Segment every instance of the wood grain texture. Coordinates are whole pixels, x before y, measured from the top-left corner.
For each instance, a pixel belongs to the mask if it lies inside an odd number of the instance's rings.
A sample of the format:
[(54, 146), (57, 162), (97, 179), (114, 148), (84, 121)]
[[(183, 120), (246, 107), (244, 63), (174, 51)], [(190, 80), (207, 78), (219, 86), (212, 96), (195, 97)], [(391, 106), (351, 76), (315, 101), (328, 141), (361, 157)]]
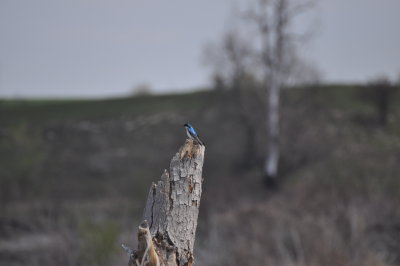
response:
[(148, 197), (143, 216), (143, 220), (147, 220), (151, 234), (152, 234), (161, 265), (191, 265), (193, 262), (193, 250), (202, 189), (202, 172), (205, 148), (188, 139), (171, 160), (169, 171), (165, 170), (161, 177), (161, 180), (152, 184)]

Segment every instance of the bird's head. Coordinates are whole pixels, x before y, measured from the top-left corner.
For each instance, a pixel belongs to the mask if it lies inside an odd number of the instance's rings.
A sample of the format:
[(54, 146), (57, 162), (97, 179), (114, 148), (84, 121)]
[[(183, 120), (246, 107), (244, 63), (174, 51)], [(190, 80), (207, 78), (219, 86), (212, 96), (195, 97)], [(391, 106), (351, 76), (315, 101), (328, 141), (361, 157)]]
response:
[(191, 128), (193, 127), (189, 124), (187, 123), (183, 125), (185, 126), (183, 127), (187, 128)]

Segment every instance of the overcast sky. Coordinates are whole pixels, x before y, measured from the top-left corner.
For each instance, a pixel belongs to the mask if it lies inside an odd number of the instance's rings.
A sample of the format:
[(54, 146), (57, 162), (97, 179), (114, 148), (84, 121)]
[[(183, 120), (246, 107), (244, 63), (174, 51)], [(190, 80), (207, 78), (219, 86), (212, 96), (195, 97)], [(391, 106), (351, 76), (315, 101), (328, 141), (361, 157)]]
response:
[[(124, 95), (140, 84), (148, 84), (157, 92), (178, 91), (197, 88), (208, 84), (210, 69), (201, 64), (201, 56), (205, 44), (218, 38), (229, 26), (229, 17), (232, 12), (232, 0), (205, 0), (199, 1), (177, 0), (141, 0), (0, 0), (0, 97), (98, 97)], [(323, 71), (325, 80), (333, 82), (348, 81), (363, 81), (384, 73), (395, 79), (400, 71), (400, 0), (320, 0), (315, 21), (322, 24), (307, 50), (307, 56)]]

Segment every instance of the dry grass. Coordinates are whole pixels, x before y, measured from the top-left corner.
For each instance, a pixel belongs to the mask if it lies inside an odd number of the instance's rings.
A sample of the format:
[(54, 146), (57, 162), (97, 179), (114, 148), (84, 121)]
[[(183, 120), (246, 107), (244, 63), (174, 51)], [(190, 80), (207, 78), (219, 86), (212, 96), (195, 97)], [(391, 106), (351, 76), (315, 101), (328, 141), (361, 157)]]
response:
[(400, 265), (400, 179), (398, 181), (400, 140), (400, 114), (398, 107), (389, 115), (387, 128), (354, 120), (357, 115), (374, 116), (372, 107), (355, 98), (351, 88), (339, 87), (286, 91), (283, 96), (282, 153), (281, 181), (276, 191), (267, 191), (263, 186), (259, 169), (264, 151), (263, 129), (255, 135), (257, 145), (252, 168), (243, 168), (243, 155), (246, 132), (223, 96), (210, 93), (177, 96), (147, 97), (95, 102), (55, 103), (0, 106), (8, 115), (0, 114), (0, 182), (2, 191), (0, 205), (0, 265), (120, 265), (127, 262), (126, 254), (118, 248), (122, 242), (135, 247), (134, 230), (140, 221), (142, 209), (151, 181), (157, 179), (185, 138), (182, 126), (187, 121), (194, 123), (207, 145), (204, 175), (205, 179), (196, 247), (198, 265), (287, 265), (292, 266), (335, 265)]

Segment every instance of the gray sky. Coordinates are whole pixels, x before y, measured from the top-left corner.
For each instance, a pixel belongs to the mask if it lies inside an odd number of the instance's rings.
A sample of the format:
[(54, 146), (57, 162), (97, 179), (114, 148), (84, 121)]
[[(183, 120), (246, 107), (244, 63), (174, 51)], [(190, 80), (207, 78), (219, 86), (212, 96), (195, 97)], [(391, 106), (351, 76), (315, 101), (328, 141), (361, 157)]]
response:
[[(218, 40), (219, 36), (227, 29), (232, 0), (205, 0), (199, 1), (177, 0), (166, 1), (110, 0), (0, 0), (0, 97), (64, 97), (99, 97), (128, 94), (138, 84), (148, 83), (156, 92), (178, 91), (197, 88), (207, 84), (210, 70), (201, 63), (202, 50), (206, 43)], [(386, 74), (395, 79), (400, 71), (400, 0), (320, 0), (316, 21), (321, 23), (320, 30), (307, 50), (307, 54), (314, 63), (318, 65), (327, 81), (363, 81), (381, 74)]]

